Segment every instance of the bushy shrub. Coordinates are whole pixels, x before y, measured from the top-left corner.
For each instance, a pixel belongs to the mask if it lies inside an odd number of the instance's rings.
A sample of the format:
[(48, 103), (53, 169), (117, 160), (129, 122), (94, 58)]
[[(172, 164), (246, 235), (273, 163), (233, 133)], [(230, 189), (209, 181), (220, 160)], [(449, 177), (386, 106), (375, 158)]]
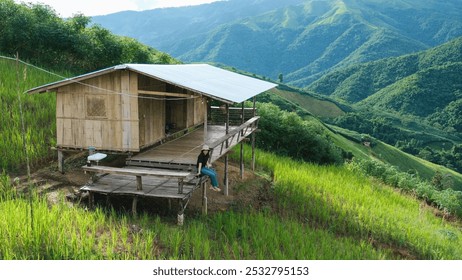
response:
[(338, 164), (343, 163), (342, 150), (336, 146), (329, 138), (324, 127), (321, 126), (318, 122), (305, 120), (296, 114), (280, 110), (276, 105), (265, 103), (258, 103), (258, 111), (261, 118), (259, 122), (259, 127), (262, 131), (258, 134), (257, 141), (258, 147), (268, 151), (276, 153), (280, 155), (289, 156), (295, 159), (321, 164)]
[(434, 184), (420, 179), (417, 175), (399, 171), (391, 165), (385, 164), (375, 160), (359, 160), (355, 158), (348, 164), (349, 169), (362, 173), (364, 175), (376, 178), (389, 185), (403, 190), (410, 193), (414, 193), (418, 198), (423, 200), (430, 205), (434, 205), (448, 214), (456, 215), (462, 218), (462, 192), (451, 189), (450, 188), (442, 190), (437, 189)]
[(433, 194), (433, 200), (438, 207), (440, 209), (447, 213), (462, 216), (462, 192), (453, 190), (454, 189), (444, 189), (446, 190), (439, 191), (435, 191)]
[(9, 176), (4, 172), (0, 174), (0, 201), (2, 201), (6, 199), (9, 199), (13, 197), (15, 193), (14, 190), (15, 190), (12, 184), (11, 184)]
[(419, 182), (416, 186), (415, 192), (418, 198), (425, 200), (428, 204), (432, 203), (435, 192), (437, 192), (437, 190), (430, 184), (426, 182)]

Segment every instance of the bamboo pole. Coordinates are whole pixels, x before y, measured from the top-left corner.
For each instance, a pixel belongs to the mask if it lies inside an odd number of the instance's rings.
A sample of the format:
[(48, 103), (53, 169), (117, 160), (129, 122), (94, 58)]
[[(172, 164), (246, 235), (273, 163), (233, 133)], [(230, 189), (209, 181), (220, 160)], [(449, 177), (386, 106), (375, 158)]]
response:
[(204, 117), (204, 144), (205, 144), (207, 140), (208, 128), (207, 129), (208, 121), (208, 109), (207, 98), (205, 97), (203, 97), (203, 100), (205, 100), (205, 104)]
[[(252, 134), (251, 138), (252, 144), (251, 142), (252, 148), (252, 161), (251, 165), (252, 171), (255, 171), (255, 150), (256, 134), (255, 130)], [(254, 95), (253, 100), (253, 117), (257, 116), (256, 115), (256, 98)]]
[[(229, 157), (227, 153), (225, 156), (225, 168), (224, 172), (225, 182), (224, 191), (224, 195), (228, 196), (229, 194), (229, 189), (228, 191), (229, 183), (228, 173)], [(225, 125), (226, 129), (225, 135), (228, 135), (229, 131), (229, 104), (226, 104), (226, 121)], [(229, 147), (229, 143), (227, 138), (226, 142), (226, 146), (224, 147), (228, 148)]]
[(207, 189), (206, 191), (207, 184), (205, 179), (204, 181), (201, 182), (202, 188), (202, 211), (203, 215), (207, 215), (208, 209), (208, 208)]
[[(241, 141), (240, 146), (240, 173), (241, 181), (244, 177), (244, 141)], [(244, 124), (244, 112), (245, 114), (244, 107), (244, 102), (242, 102), (241, 115), (241, 125)], [(244, 131), (241, 132), (241, 137), (245, 136), (244, 135)]]
[(24, 118), (22, 105), (21, 90), (21, 81), (19, 71), (19, 52), (16, 55), (16, 67), (17, 89), (17, 93), (19, 110), (20, 114), (21, 124), (21, 136), (23, 144), (23, 148), (26, 160), (27, 173), (27, 177), (29, 197), (29, 202), (30, 214), (29, 212), (31, 218), (30, 222), (30, 226), (31, 232), (34, 232), (34, 220), (33, 201), (33, 196), (32, 192), (33, 190), (31, 180), (31, 175), (29, 159), (29, 155), (27, 147), (26, 132)]

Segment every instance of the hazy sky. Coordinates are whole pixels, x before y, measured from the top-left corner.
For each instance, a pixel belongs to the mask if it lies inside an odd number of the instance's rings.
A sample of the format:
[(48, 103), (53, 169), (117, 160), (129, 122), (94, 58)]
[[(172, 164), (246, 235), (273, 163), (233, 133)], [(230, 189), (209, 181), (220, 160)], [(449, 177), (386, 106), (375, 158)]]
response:
[(42, 3), (51, 6), (57, 13), (61, 17), (69, 17), (76, 13), (80, 12), (87, 16), (103, 15), (120, 11), (129, 10), (134, 10), (138, 11), (158, 8), (167, 7), (175, 7), (201, 4), (214, 2), (220, 0), (76, 0), (69, 1), (59, 0), (14, 0), (18, 3), (24, 2), (27, 3)]

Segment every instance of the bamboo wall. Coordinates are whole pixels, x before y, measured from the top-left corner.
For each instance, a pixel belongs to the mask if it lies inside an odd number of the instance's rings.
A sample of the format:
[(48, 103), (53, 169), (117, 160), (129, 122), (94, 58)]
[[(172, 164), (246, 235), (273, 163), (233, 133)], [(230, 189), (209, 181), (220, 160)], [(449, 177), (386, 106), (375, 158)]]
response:
[[(98, 150), (132, 152), (138, 152), (141, 148), (149, 146), (158, 142), (166, 137), (165, 129), (166, 123), (175, 123), (177, 129), (189, 128), (204, 123), (206, 104), (199, 95), (178, 87), (129, 71), (116, 71), (83, 81), (86, 85), (75, 83), (60, 87), (57, 92), (57, 148), (86, 149), (93, 146)], [(146, 94), (139, 95), (138, 90), (158, 92), (179, 93), (181, 97), (169, 97)], [(189, 99), (182, 99), (183, 95)]]
[[(60, 87), (57, 93), (57, 144), (59, 148), (86, 149), (91, 146), (100, 150), (123, 151), (139, 151), (138, 99), (128, 95), (137, 96), (137, 78), (135, 73), (117, 71), (83, 81), (90, 86), (76, 83)], [(99, 88), (108, 89), (106, 91)]]
[(166, 104), (165, 100), (148, 99), (153, 96), (142, 95), (142, 97), (148, 97), (146, 98), (142, 98), (139, 100), (140, 138), (140, 146), (142, 147), (151, 145), (159, 141), (165, 137), (165, 114)]
[(189, 128), (204, 122), (204, 106), (201, 101), (201, 98), (189, 98), (192, 96), (198, 97), (199, 95), (176, 86), (143, 75), (139, 75), (139, 90), (155, 92), (166, 92), (179, 94), (180, 96), (169, 97), (169, 96), (164, 97), (153, 95), (140, 95), (145, 98), (139, 98), (140, 141), (140, 146), (145, 147), (156, 143), (166, 137), (165, 129), (167, 124), (174, 125), (176, 131), (182, 129)]

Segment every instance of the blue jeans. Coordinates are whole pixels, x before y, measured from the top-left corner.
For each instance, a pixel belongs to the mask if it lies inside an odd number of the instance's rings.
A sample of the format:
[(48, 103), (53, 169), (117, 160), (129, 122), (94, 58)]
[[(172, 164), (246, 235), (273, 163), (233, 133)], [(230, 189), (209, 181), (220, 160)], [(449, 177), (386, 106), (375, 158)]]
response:
[(213, 187), (218, 187), (218, 184), (217, 175), (215, 171), (213, 169), (205, 167), (202, 167), (201, 170), (201, 174), (205, 175), (210, 177), (211, 181)]

